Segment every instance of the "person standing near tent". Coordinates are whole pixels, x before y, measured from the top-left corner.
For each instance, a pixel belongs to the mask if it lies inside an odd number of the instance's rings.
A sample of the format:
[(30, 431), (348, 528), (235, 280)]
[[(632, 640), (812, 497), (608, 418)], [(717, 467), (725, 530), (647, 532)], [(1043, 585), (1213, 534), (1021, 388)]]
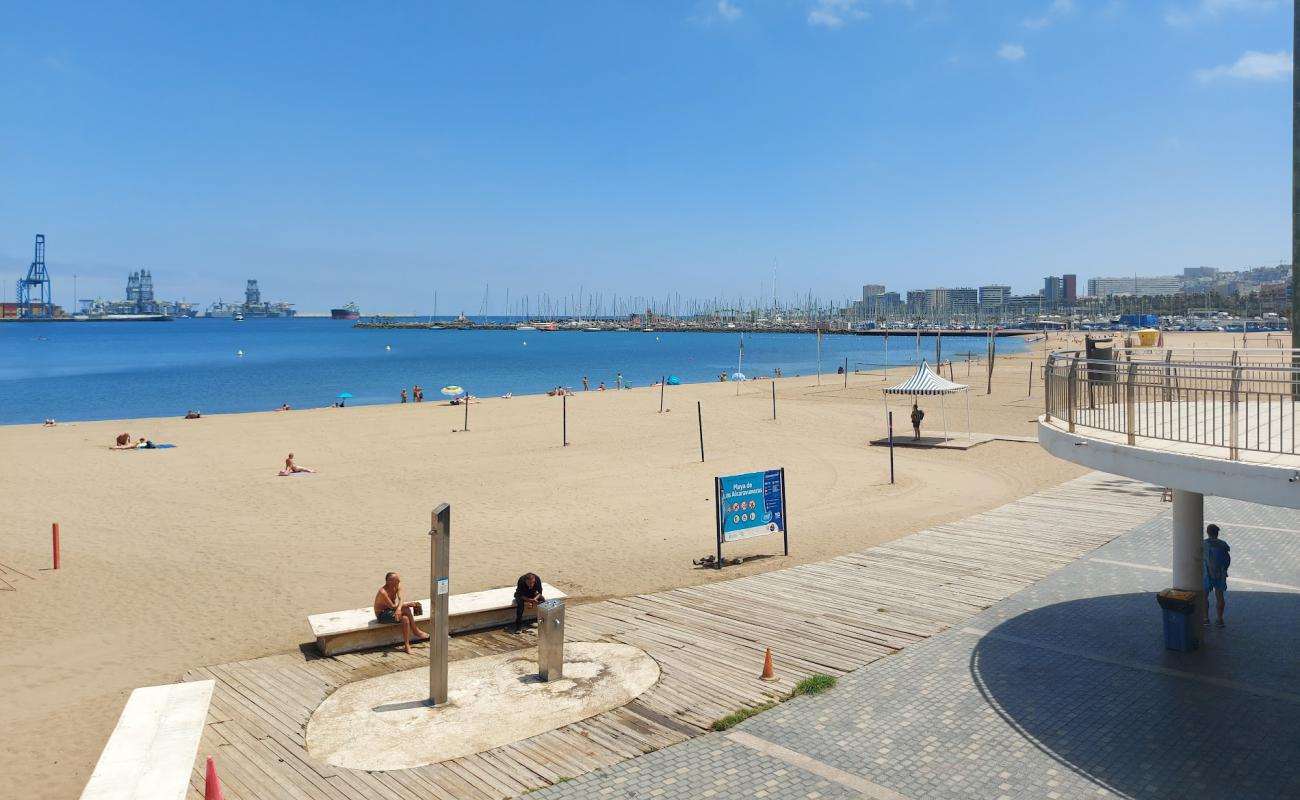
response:
[(911, 423), (914, 430), (914, 441), (919, 441), (921, 437), (920, 428), (925, 415), (924, 411), (920, 409), (916, 401), (914, 401), (912, 410), (910, 416)]

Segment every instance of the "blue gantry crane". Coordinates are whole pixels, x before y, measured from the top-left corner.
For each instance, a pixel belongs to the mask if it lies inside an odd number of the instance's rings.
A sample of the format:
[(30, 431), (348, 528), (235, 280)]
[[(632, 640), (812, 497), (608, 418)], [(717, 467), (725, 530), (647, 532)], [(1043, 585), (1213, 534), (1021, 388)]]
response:
[(20, 279), (17, 283), (16, 303), (18, 316), (22, 318), (51, 318), (53, 311), (51, 284), (45, 263), (45, 238), (43, 234), (36, 234), (34, 259), (25, 278)]

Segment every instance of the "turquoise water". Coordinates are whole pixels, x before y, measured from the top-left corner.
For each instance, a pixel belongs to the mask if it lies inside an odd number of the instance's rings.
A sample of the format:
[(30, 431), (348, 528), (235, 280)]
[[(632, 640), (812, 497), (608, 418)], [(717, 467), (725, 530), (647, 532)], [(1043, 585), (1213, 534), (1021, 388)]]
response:
[[(352, 393), (348, 405), (398, 402), (401, 389), (421, 384), (428, 400), (441, 399), (438, 388), (455, 383), (480, 396), (539, 393), (558, 385), (579, 387), (585, 374), (594, 390), (602, 380), (612, 389), (619, 371), (631, 386), (644, 386), (672, 373), (685, 382), (716, 380), (720, 372), (736, 372), (740, 335), (727, 333), (407, 330), (354, 329), (349, 322), (320, 319), (198, 319), (159, 323), (0, 323), (0, 424), (37, 423), (48, 417), (63, 421), (182, 415), (189, 409), (218, 413), (270, 410), (286, 402), (293, 407), (326, 406), (341, 392)], [(779, 366), (787, 377), (816, 371), (817, 346), (814, 334), (746, 334), (742, 370), (749, 375), (768, 375)], [(851, 370), (884, 363), (885, 343), (881, 337), (827, 335), (821, 345), (823, 373), (833, 373), (848, 357)], [(915, 364), (915, 337), (904, 334), (890, 337), (890, 364)], [(944, 337), (944, 357), (984, 350), (986, 339), (979, 337)], [(998, 339), (999, 352), (1024, 350), (1023, 341)], [(934, 339), (922, 338), (921, 355), (933, 361)]]

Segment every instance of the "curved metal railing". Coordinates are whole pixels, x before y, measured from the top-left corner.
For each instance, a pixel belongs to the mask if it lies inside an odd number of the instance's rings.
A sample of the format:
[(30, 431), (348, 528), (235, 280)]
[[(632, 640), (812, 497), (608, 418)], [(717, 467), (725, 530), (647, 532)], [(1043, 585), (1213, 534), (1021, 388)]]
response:
[(1272, 348), (1244, 349), (1209, 348), (1181, 349), (1131, 348), (1090, 355), (1083, 350), (1050, 354), (1045, 373), (1046, 421), (1066, 425), (1071, 433), (1081, 427), (1125, 435), (1128, 445), (1142, 444), (1142, 440), (1170, 441), (1226, 450), (1218, 456), (1238, 460), (1243, 452), (1297, 454), (1296, 399), (1300, 394), (1300, 350)]

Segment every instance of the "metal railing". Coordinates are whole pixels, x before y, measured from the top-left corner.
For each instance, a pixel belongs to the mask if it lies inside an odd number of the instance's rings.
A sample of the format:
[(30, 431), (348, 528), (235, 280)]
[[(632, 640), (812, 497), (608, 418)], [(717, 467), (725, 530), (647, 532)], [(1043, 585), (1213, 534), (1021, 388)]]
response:
[(1115, 350), (1105, 358), (1089, 358), (1083, 350), (1050, 354), (1045, 373), (1046, 421), (1066, 425), (1071, 433), (1083, 428), (1123, 434), (1128, 445), (1138, 445), (1140, 440), (1160, 440), (1224, 449), (1219, 456), (1238, 461), (1243, 452), (1297, 454), (1295, 397), (1300, 379), (1300, 368), (1292, 365), (1300, 351), (1273, 348), (1243, 349), (1169, 349), (1136, 348)]

